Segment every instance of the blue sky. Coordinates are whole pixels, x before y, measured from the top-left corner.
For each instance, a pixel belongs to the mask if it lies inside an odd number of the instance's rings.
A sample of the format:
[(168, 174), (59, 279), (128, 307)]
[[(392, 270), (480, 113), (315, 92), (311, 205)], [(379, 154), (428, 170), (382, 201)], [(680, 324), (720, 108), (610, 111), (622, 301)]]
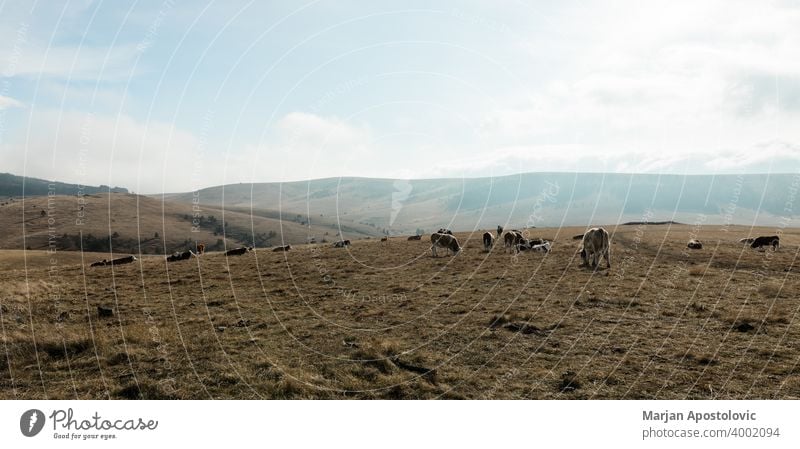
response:
[(226, 183), (294, 180), (334, 176), (429, 177), (495, 176), (528, 171), (577, 171), (703, 173), (788, 172), (800, 170), (800, 26), (800, 9), (795, 2), (634, 2), (410, 1), (401, 3), (365, 1), (198, 2), (172, 1), (107, 2), (0, 1), (0, 171), (79, 183), (122, 185), (138, 192), (182, 191)]

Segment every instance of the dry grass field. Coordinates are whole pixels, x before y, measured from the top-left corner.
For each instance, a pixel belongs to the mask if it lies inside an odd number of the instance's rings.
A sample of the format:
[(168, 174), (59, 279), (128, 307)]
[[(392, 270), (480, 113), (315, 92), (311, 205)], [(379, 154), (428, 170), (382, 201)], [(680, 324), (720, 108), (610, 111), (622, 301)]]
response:
[[(131, 265), (89, 268), (87, 263), (104, 255), (85, 255), (85, 267), (75, 253), (28, 254), (28, 272), (22, 271), (19, 252), (0, 252), (0, 303), (1, 311), (0, 397), (5, 399), (134, 398), (322, 398), (667, 399), (800, 398), (800, 282), (797, 258), (800, 230), (784, 229), (780, 251), (755, 251), (736, 242), (741, 237), (776, 234), (776, 229), (705, 226), (696, 234), (706, 248), (692, 252), (684, 247), (696, 230), (686, 225), (661, 226), (605, 226), (612, 234), (612, 267), (594, 272), (580, 267), (573, 236), (583, 228), (533, 229), (531, 235), (555, 240), (552, 254), (507, 254), (500, 245), (488, 254), (481, 249), (481, 232), (456, 234), (465, 249), (455, 257), (431, 258), (428, 240), (408, 241), (404, 238), (356, 240), (348, 250), (322, 245), (300, 245), (285, 254), (262, 250), (228, 259), (220, 252), (166, 265), (163, 257), (149, 256)], [(99, 316), (98, 306), (113, 309), (113, 316)]]

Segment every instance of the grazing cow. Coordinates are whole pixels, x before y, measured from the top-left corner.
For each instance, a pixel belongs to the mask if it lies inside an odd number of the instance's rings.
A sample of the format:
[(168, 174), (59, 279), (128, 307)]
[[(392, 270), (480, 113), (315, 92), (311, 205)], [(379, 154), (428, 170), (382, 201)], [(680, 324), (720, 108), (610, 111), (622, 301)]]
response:
[(284, 246), (280, 246), (273, 248), (272, 252), (285, 252), (291, 250), (291, 245), (286, 245)]
[(421, 240), (421, 235), (416, 235), (414, 236), (410, 236), (408, 237), (408, 241), (419, 240)]
[(225, 252), (225, 256), (229, 256), (242, 255), (250, 251), (252, 251), (252, 247), (240, 247), (238, 248), (230, 249)]
[(453, 235), (440, 233), (434, 233), (431, 236), (432, 249), (431, 247), (433, 257), (438, 257), (438, 253), (437, 248), (444, 248), (450, 253), (457, 254), (461, 249), (461, 248), (457, 240)]
[(756, 238), (755, 238), (751, 244), (751, 248), (761, 248), (765, 246), (772, 246), (774, 251), (779, 248), (779, 236), (761, 236)]
[(505, 229), (501, 226), (499, 224), (497, 227), (497, 238), (501, 238), (500, 237)]
[(446, 234), (451, 235), (453, 234), (451, 230), (443, 228), (440, 228), (437, 232), (437, 233), (442, 234)]
[(574, 240), (581, 240), (583, 239), (585, 234), (577, 234), (579, 235), (575, 235), (571, 238)]
[(687, 247), (690, 249), (703, 249), (703, 243), (696, 239), (693, 239), (688, 242)]
[(343, 248), (351, 245), (349, 240), (342, 240), (344, 241), (339, 241), (334, 243), (334, 247), (337, 248)]
[(753, 238), (743, 238), (739, 240), (739, 243), (750, 244), (752, 244), (755, 239)]
[(483, 243), (485, 251), (489, 252), (494, 243), (495, 238), (493, 234), (489, 232), (485, 232), (483, 235)]
[(519, 244), (523, 238), (521, 233), (515, 230), (510, 230), (512, 231), (507, 231), (504, 235), (504, 246), (507, 248), (512, 248)]
[(608, 268), (610, 268), (610, 255), (609, 234), (604, 228), (591, 228), (584, 235), (582, 243), (582, 247), (580, 252), (583, 266), (589, 265), (589, 261), (591, 261), (591, 267), (597, 269), (601, 256), (605, 258)]
[(132, 256), (128, 256), (120, 258), (114, 259), (106, 263), (106, 265), (116, 265), (129, 264), (137, 260), (136, 256), (130, 255)]
[(201, 243), (199, 244), (197, 244), (197, 254), (204, 254), (205, 249), (205, 245)]

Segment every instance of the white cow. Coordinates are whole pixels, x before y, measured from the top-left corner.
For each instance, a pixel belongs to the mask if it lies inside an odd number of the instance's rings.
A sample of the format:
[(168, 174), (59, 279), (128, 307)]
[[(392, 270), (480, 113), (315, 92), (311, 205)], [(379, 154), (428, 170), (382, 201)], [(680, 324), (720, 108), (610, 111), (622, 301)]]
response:
[(600, 260), (601, 255), (606, 260), (608, 269), (610, 266), (610, 255), (609, 234), (604, 228), (591, 228), (584, 235), (582, 243), (582, 247), (580, 252), (582, 260), (584, 266), (589, 264), (591, 260), (591, 267), (596, 269)]
[(432, 246), (431, 248), (433, 257), (438, 257), (438, 253), (437, 248), (442, 248), (446, 249), (450, 253), (455, 254), (459, 252), (461, 248), (455, 236), (448, 234), (435, 233), (431, 235), (431, 240)]

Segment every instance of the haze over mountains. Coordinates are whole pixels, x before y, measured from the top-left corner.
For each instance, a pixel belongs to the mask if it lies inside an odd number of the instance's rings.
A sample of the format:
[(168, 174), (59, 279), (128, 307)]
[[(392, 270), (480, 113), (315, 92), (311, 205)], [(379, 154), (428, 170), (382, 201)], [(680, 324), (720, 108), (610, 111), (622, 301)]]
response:
[(601, 174), (590, 173), (529, 173), (509, 176), (486, 178), (407, 180), (358, 178), (331, 178), (299, 182), (240, 184), (212, 187), (195, 192), (167, 194), (163, 198), (178, 202), (191, 202), (218, 207), (261, 208), (282, 211), (285, 217), (295, 213), (335, 218), (342, 223), (358, 223), (394, 233), (412, 233), (419, 229), (429, 231), (443, 226), (457, 230), (490, 229), (499, 224), (515, 227), (609, 224), (637, 221), (671, 220), (689, 223), (779, 225), (787, 217), (800, 215), (791, 205), (800, 183), (800, 175), (784, 174), (710, 175)]
[[(206, 188), (199, 191), (145, 196), (128, 194), (124, 188), (86, 187), (7, 175), (0, 177), (5, 182), (0, 190), (15, 199), (4, 198), (0, 204), (0, 223), (5, 232), (0, 241), (0, 249), (44, 249), (54, 245), (61, 250), (84, 250), (140, 253), (168, 253), (204, 242), (210, 250), (241, 245), (265, 247), (289, 243), (324, 242), (377, 236), (429, 233), (443, 226), (458, 231), (495, 228), (498, 224), (509, 228), (608, 225), (645, 221), (797, 227), (796, 197), (800, 181), (800, 175), (782, 174), (722, 175), (664, 175), (565, 173), (532, 173), (491, 178), (403, 180), (346, 177), (282, 183), (235, 184)], [(22, 191), (21, 182), (25, 182), (25, 202), (10, 193)], [(51, 200), (47, 195), (50, 190), (57, 196)]]

